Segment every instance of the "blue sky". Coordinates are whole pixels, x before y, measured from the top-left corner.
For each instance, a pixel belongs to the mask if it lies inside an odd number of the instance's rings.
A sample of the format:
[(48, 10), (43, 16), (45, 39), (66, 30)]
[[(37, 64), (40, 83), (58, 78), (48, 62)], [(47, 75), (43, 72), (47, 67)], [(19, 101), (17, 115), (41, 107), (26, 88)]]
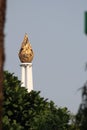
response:
[(78, 88), (82, 87), (85, 82), (86, 82), (87, 78), (87, 72), (85, 72), (85, 64), (87, 61), (87, 37), (84, 33), (84, 13), (87, 9), (87, 1), (85, 0), (53, 0), (36, 0), (38, 1), (30, 0), (18, 0), (12, 1), (14, 0), (8, 0), (7, 3), (7, 10), (5, 30), (5, 52), (6, 56), (5, 69), (15, 73), (19, 78), (20, 80), (21, 75), (20, 60), (19, 62), (18, 54), (20, 47), (24, 37), (25, 33), (27, 33), (35, 54), (35, 56), (33, 62), (33, 74), (34, 90), (39, 90), (41, 91), (41, 95), (50, 100), (54, 101), (56, 105), (64, 107), (64, 106), (68, 107), (70, 111), (76, 113), (81, 102), (81, 91), (78, 91)]

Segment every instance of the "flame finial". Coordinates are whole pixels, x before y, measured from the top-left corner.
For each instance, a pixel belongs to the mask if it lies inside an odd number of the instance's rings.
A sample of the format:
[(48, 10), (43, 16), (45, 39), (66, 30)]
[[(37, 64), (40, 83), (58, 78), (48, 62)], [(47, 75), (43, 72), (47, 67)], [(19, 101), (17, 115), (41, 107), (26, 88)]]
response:
[(34, 55), (34, 53), (31, 46), (30, 41), (29, 43), (27, 32), (24, 37), (24, 40), (23, 40), (21, 48), (19, 52), (19, 58), (22, 63), (31, 63), (33, 59)]

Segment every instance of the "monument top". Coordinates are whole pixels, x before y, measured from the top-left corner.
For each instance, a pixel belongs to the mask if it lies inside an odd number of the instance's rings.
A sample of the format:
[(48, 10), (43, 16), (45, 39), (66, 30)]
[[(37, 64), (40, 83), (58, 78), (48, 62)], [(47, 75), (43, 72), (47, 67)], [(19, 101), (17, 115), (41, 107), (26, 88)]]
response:
[(19, 55), (18, 53), (20, 61), (23, 63), (31, 63), (33, 59), (34, 55), (34, 53), (32, 49), (31, 45), (29, 41), (28, 36), (29, 35), (25, 34), (21, 47), (20, 51), (19, 49)]

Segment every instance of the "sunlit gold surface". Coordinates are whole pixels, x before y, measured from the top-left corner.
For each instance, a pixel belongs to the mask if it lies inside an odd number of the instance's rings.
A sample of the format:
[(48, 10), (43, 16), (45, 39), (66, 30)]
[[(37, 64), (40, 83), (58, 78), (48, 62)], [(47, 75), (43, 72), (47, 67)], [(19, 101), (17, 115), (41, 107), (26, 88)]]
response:
[(32, 62), (34, 56), (34, 52), (33, 51), (30, 43), (28, 39), (28, 35), (26, 34), (25, 33), (24, 39), (22, 43), (21, 50), (20, 48), (19, 54), (19, 58), (22, 63), (28, 63)]

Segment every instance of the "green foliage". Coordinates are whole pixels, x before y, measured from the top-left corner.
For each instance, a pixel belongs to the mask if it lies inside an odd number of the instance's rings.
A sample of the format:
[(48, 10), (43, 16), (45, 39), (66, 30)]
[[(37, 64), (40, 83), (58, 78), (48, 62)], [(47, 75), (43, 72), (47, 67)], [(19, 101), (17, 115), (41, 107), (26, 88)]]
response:
[(69, 124), (69, 116), (70, 118), (69, 113), (67, 109), (68, 108), (57, 108), (52, 101), (48, 103), (48, 107), (45, 109), (44, 114), (42, 114), (38, 115), (38, 117), (36, 121), (35, 119), (33, 126), (35, 123), (35, 128), (33, 129), (40, 130), (49, 130), (47, 129), (52, 130), (68, 130), (69, 126), (68, 122)]
[(48, 102), (48, 100), (40, 96), (40, 92), (32, 91), (29, 94), (28, 91), (23, 87), (21, 87), (21, 83), (15, 75), (10, 73), (6, 71), (4, 73), (4, 91), (3, 89), (4, 95), (3, 112), (3, 130), (40, 130), (70, 130), (71, 127), (69, 123), (70, 119), (70, 114), (67, 108), (59, 108), (56, 106), (55, 105), (53, 101)]
[(80, 129), (81, 130), (87, 130), (87, 108), (84, 109), (83, 108), (80, 112), (79, 110), (76, 116), (76, 122)]
[(82, 88), (82, 103), (80, 105), (78, 112), (76, 116), (76, 124), (79, 126), (80, 130), (87, 130), (87, 82)]

